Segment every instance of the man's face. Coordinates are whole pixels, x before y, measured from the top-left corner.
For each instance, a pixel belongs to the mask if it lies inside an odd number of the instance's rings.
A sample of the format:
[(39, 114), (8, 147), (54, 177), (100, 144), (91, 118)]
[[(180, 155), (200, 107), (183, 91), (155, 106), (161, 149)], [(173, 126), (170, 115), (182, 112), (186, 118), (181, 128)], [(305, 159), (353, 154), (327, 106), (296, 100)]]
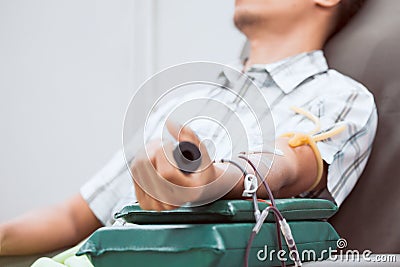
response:
[(244, 27), (256, 24), (260, 25), (273, 23), (275, 25), (279, 27), (292, 23), (297, 22), (310, 13), (311, 8), (313, 8), (314, 4), (312, 0), (235, 0), (235, 9), (234, 20), (237, 27), (242, 30)]

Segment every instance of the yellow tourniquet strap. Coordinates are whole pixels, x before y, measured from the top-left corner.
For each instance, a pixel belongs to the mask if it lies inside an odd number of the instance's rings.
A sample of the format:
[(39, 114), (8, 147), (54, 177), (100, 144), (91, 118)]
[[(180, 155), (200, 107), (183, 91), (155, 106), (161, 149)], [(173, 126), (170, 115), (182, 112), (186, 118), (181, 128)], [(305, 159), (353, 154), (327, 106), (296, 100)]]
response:
[(309, 133), (301, 133), (291, 132), (283, 134), (281, 137), (286, 137), (290, 138), (288, 142), (289, 146), (293, 148), (301, 146), (306, 145), (310, 146), (314, 153), (318, 164), (317, 175), (315, 182), (312, 185), (306, 192), (310, 192), (320, 183), (323, 173), (323, 166), (324, 168), (323, 160), (320, 153), (318, 148), (316, 142), (322, 141), (332, 137), (340, 133), (346, 129), (345, 125), (340, 126), (335, 128), (331, 130), (320, 134), (315, 134), (320, 131), (320, 120), (315, 116), (309, 112), (297, 107), (290, 107), (293, 111), (306, 117), (310, 120), (314, 122), (315, 126), (314, 130)]

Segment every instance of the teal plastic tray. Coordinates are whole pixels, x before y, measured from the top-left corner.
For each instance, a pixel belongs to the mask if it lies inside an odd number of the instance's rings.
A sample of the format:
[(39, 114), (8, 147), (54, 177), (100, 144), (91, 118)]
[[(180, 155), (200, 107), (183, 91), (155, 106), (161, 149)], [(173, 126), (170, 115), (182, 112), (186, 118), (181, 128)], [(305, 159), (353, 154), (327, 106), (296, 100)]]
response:
[[(122, 227), (103, 228), (95, 232), (81, 248), (78, 253), (80, 255), (87, 254), (95, 267), (107, 267), (111, 266), (128, 267), (136, 266), (157, 267), (161, 266), (166, 267), (208, 267), (242, 266), (247, 242), (251, 231), (254, 225), (247, 223), (233, 223), (227, 224), (157, 225), (133, 225)], [(323, 250), (336, 249), (336, 243), (339, 237), (336, 232), (329, 223), (320, 221), (297, 221), (290, 224), (300, 254), (305, 250), (312, 250), (317, 255), (323, 255), (327, 259), (328, 253), (321, 254)], [(276, 252), (272, 257), (262, 260), (265, 255), (265, 250), (269, 256), (271, 250), (278, 250), (276, 239), (276, 226), (272, 223), (265, 223), (254, 241), (249, 258), (250, 266), (276, 266), (280, 264)], [(256, 256), (259, 252), (261, 260)]]
[[(242, 200), (221, 200), (208, 205), (192, 208), (179, 208), (174, 210), (158, 212), (154, 211), (142, 210), (138, 204), (125, 207), (115, 215), (116, 219), (122, 218), (127, 222), (139, 224), (155, 224), (178, 223), (220, 223), (243, 222), (254, 222), (254, 210), (252, 201)], [(337, 211), (337, 206), (328, 200), (316, 199), (309, 199), (294, 198), (290, 199), (280, 199), (276, 200), (277, 206), (287, 221), (308, 220), (322, 220), (327, 219), (334, 215)], [(269, 205), (264, 202), (259, 202), (259, 208), (262, 210)], [(274, 218), (271, 212), (265, 221), (270, 222), (274, 222)]]

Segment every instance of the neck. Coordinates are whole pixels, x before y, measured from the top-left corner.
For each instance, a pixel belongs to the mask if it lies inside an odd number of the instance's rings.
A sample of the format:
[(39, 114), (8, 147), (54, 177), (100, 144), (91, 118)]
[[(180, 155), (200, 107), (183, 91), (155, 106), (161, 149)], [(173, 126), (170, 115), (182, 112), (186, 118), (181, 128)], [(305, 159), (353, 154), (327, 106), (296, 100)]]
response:
[(323, 38), (319, 38), (315, 31), (306, 31), (298, 31), (294, 30), (288, 33), (274, 32), (266, 32), (246, 33), (250, 43), (250, 54), (245, 66), (246, 68), (254, 64), (267, 64), (275, 62), (294, 55), (315, 50), (319, 50), (323, 48), (324, 42)]

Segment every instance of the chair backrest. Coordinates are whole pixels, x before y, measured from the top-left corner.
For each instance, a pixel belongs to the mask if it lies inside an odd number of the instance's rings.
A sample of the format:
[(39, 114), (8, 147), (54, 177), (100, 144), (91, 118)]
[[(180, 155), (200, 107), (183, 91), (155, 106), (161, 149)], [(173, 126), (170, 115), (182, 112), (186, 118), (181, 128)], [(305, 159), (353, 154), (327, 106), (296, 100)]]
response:
[[(371, 250), (375, 253), (400, 253), (400, 161), (400, 107), (400, 0), (369, 0), (363, 8), (351, 22), (327, 44), (325, 51), (330, 67), (336, 69), (366, 85), (375, 97), (379, 117), (378, 128), (373, 150), (366, 168), (353, 191), (342, 205), (337, 214), (330, 220), (340, 235), (348, 241), (348, 249)], [(246, 42), (241, 55), (242, 59), (248, 56), (250, 43)]]
[(368, 87), (370, 91), (374, 94), (379, 116), (378, 129), (372, 153), (366, 168), (353, 191), (342, 205), (339, 211), (331, 221), (334, 226), (341, 236), (348, 240), (348, 248), (361, 250), (369, 249), (376, 253), (400, 253), (400, 161), (400, 107), (400, 0), (369, 0), (364, 7), (351, 23), (330, 41), (325, 49), (330, 67), (356, 79)]

